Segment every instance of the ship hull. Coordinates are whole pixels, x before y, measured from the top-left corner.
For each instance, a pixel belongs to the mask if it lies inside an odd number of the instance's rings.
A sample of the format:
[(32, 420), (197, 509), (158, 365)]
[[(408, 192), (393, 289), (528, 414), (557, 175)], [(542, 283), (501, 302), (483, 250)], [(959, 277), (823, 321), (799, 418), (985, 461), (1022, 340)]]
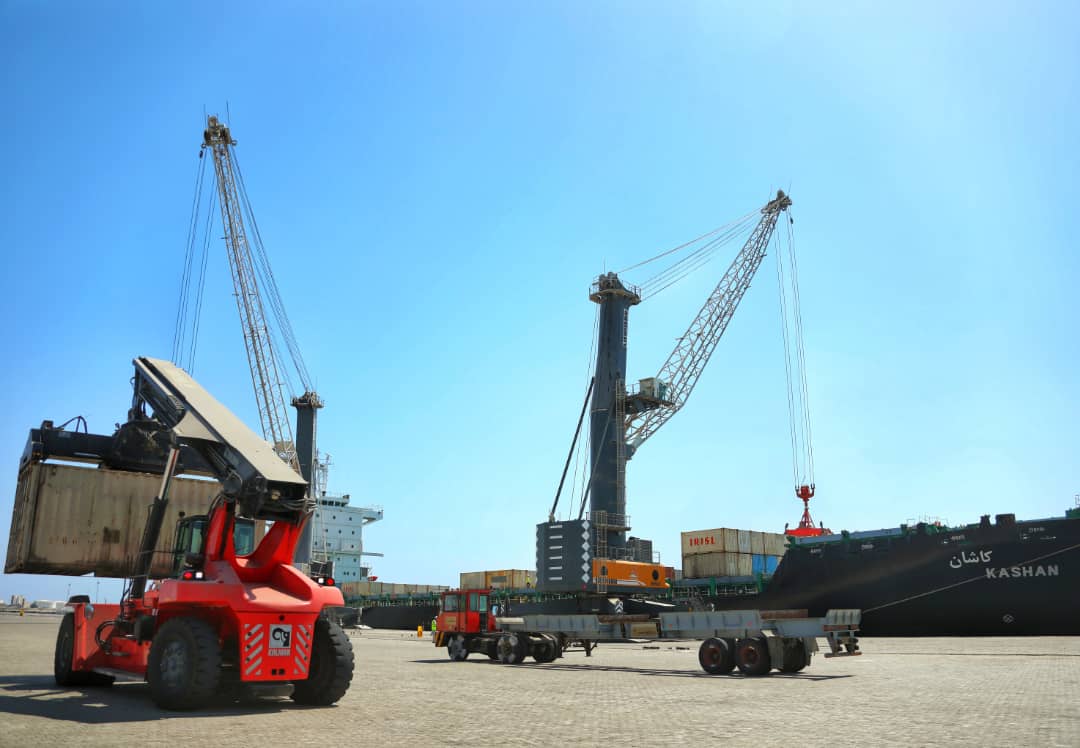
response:
[(804, 543), (789, 548), (776, 573), (762, 593), (753, 597), (708, 599), (718, 609), (750, 608), (807, 608), (811, 615), (822, 615), (830, 608), (860, 608), (863, 612), (861, 629), (867, 636), (1018, 635), (1080, 635), (1080, 520), (1063, 518), (1028, 522), (973, 525), (957, 530), (937, 532), (922, 526), (908, 533), (880, 534), (813, 544)]

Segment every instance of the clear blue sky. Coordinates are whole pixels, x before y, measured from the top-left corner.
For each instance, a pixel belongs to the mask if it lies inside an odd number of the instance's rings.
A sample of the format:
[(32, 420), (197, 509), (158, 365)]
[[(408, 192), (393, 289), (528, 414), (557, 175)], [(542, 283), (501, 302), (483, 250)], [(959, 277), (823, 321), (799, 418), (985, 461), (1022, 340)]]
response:
[[(598, 272), (628, 265), (762, 205), (774, 188), (790, 186), (797, 239), (819, 492), (813, 512), (835, 530), (890, 526), (923, 514), (963, 523), (995, 511), (1035, 517), (1060, 515), (1080, 489), (1077, 461), (1080, 266), (1071, 227), (1079, 172), (1080, 36), (1074, 3), (859, 4), (754, 4), (538, 3), (226, 4), (207, 10), (155, 3), (43, 3), (6, 0), (0, 4), (0, 135), (4, 144), (0, 369), (0, 453), (9, 471), (0, 516), (9, 521), (17, 464), (29, 427), (82, 414), (103, 434), (125, 416), (133, 356), (169, 356), (203, 113), (229, 110), (248, 190), (305, 358), (326, 401), (318, 436), (336, 463), (329, 486), (387, 511), (365, 536), (382, 580), (452, 584), (461, 570), (534, 567), (534, 524), (545, 520), (587, 381), (594, 309), (586, 290)], [(793, 496), (775, 271), (771, 254), (687, 406), (640, 451), (629, 467), (629, 507), (636, 534), (651, 538), (667, 563), (679, 564), (679, 531), (720, 526), (777, 530), (800, 516)], [(257, 418), (223, 248), (213, 245), (196, 376), (254, 428)], [(728, 262), (727, 257), (632, 313), (629, 377), (653, 375)], [(62, 597), (70, 579), (4, 576), (0, 596)]]

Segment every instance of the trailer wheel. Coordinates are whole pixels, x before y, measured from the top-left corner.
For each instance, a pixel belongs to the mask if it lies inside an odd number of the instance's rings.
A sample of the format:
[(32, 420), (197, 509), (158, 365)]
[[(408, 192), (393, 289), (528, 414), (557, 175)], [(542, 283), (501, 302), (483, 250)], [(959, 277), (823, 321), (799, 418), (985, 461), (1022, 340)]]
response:
[(519, 664), (525, 659), (527, 646), (524, 636), (514, 633), (504, 633), (499, 639), (497, 645), (497, 652), (499, 661), (504, 664)]
[(324, 706), (334, 704), (342, 698), (349, 688), (354, 670), (354, 656), (351, 642), (339, 625), (321, 618), (316, 621), (313, 638), (310, 669), (307, 680), (294, 682), (294, 689), (291, 697), (297, 704)]
[(699, 662), (706, 673), (714, 675), (719, 674), (729, 674), (735, 667), (734, 653), (728, 641), (724, 639), (710, 638), (702, 642), (699, 649)]
[(190, 710), (199, 708), (208, 703), (217, 691), (220, 682), (222, 654), (216, 630), (201, 618), (179, 617), (165, 622), (153, 637), (147, 664), (147, 677), (154, 702), (161, 708), (171, 710)]
[(465, 636), (461, 634), (457, 634), (449, 640), (447, 645), (448, 655), (452, 661), (463, 661), (468, 658), (469, 652)]
[(498, 646), (498, 639), (491, 639), (485, 642), (485, 652), (489, 659), (493, 661), (499, 661)]
[(538, 663), (549, 663), (554, 661), (558, 655), (558, 642), (556, 638), (547, 634), (540, 634), (541, 641), (533, 646), (533, 658)]
[(801, 671), (810, 664), (811, 656), (806, 647), (805, 643), (800, 639), (792, 639), (784, 642), (783, 655), (784, 659), (780, 671), (786, 673), (796, 673)]
[(739, 669), (744, 675), (753, 676), (760, 676), (765, 675), (772, 669), (767, 640), (761, 636), (757, 636), (738, 640), (735, 655), (735, 660)]

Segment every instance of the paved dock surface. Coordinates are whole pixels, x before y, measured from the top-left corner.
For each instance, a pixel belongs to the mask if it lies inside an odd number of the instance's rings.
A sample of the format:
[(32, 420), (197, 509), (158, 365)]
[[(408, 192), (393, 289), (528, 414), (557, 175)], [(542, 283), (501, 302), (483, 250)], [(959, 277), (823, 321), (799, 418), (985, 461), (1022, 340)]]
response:
[(947, 639), (863, 639), (864, 656), (826, 660), (819, 655), (803, 674), (762, 678), (705, 675), (698, 666), (696, 642), (603, 645), (589, 658), (575, 651), (553, 664), (496, 665), (475, 654), (463, 663), (453, 663), (429, 641), (401, 631), (351, 632), (358, 666), (351, 690), (335, 708), (302, 708), (283, 698), (243, 706), (230, 704), (192, 713), (164, 713), (153, 704), (146, 684), (125, 683), (102, 689), (62, 690), (53, 684), (52, 657), (59, 616), (0, 616), (0, 746), (94, 745), (407, 746), (709, 745), (723, 740), (727, 745), (872, 746), (1080, 746), (1080, 637)]

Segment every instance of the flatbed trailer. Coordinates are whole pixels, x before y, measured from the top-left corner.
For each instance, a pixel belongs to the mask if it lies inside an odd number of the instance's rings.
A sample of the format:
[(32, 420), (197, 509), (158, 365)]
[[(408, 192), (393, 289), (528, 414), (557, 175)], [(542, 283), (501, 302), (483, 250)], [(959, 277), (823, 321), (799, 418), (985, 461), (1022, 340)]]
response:
[[(446, 647), (451, 660), (463, 661), (472, 653), (481, 653), (503, 664), (519, 664), (529, 656), (539, 663), (553, 662), (570, 649), (579, 647), (588, 656), (599, 642), (671, 640), (700, 640), (699, 663), (707, 674), (727, 674), (738, 668), (744, 675), (764, 676), (775, 670), (787, 673), (799, 672), (810, 665), (813, 654), (819, 651), (818, 639), (826, 639), (829, 649), (825, 658), (860, 655), (857, 636), (861, 611), (846, 609), (829, 610), (825, 617), (808, 617), (806, 610), (674, 612), (631, 614), (533, 614), (521, 616), (494, 616), (486, 612), (487, 590), (443, 592), (443, 607), (433, 639), (435, 646)], [(451, 607), (446, 604), (447, 598), (454, 599)]]

